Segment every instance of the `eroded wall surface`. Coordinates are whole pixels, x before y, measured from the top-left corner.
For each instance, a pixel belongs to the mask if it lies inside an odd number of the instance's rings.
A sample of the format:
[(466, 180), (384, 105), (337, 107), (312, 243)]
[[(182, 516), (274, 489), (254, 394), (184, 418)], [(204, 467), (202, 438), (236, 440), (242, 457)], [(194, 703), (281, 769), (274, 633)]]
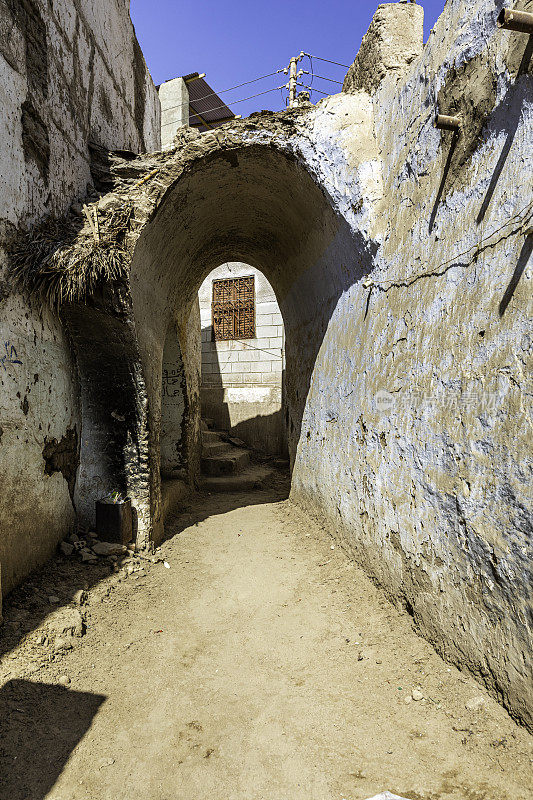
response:
[(31, 569), (44, 561), (75, 520), (73, 501), (82, 435), (76, 372), (64, 330), (56, 314), (14, 292), (8, 282), (4, 245), (15, 229), (45, 216), (63, 213), (75, 200), (84, 198), (91, 183), (88, 140), (110, 147), (143, 151), (159, 147), (159, 101), (133, 31), (127, 2), (97, 3), (86, 0), (59, 0), (53, 4), (40, 0), (0, 0), (0, 231), (0, 564), (3, 593), (9, 591)]
[[(365, 280), (351, 286), (339, 300), (318, 356), (303, 418), (293, 477), (293, 496), (325, 517), (339, 538), (396, 601), (404, 602), (424, 634), (448, 657), (483, 679), (514, 713), (532, 722), (531, 635), (531, 354), (531, 259), (532, 45), (528, 35), (497, 30), (495, 20), (503, 2), (449, 0), (424, 49), (398, 81), (397, 70), (387, 71), (378, 86), (370, 87), (384, 191), (374, 235), (380, 242), (373, 272)], [(464, 121), (461, 136), (437, 130), (433, 123), (437, 106), (441, 113), (459, 114)]]

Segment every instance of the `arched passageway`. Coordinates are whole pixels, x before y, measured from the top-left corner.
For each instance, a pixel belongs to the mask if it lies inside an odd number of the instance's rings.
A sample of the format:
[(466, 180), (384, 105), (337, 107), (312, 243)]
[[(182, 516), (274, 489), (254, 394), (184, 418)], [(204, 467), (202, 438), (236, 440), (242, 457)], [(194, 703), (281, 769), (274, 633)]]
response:
[[(350, 133), (339, 134), (337, 118), (324, 106), (326, 138), (314, 139), (307, 110), (263, 117), (200, 136), (185, 132), (174, 150), (133, 159), (127, 154), (96, 153), (99, 190), (114, 189), (98, 202), (99, 227), (96, 234), (85, 224), (70, 246), (71, 271), (54, 273), (50, 295), (60, 304), (76, 351), (83, 407), (81, 461), (77, 485), (80, 521), (92, 525), (95, 503), (104, 493), (119, 491), (131, 497), (137, 521), (136, 540), (141, 548), (162, 538), (161, 467), (167, 457), (168, 436), (162, 436), (162, 380), (168, 331), (176, 330), (183, 363), (185, 406), (181, 451), (186, 454), (186, 480), (194, 486), (200, 473), (200, 327), (198, 291), (206, 276), (224, 261), (244, 262), (265, 275), (277, 297), (285, 331), (284, 414), (294, 485), (312, 492), (317, 479), (316, 448), (324, 415), (322, 386), (336, 387), (340, 368), (335, 355), (339, 335), (353, 337), (353, 330), (339, 331), (339, 320), (328, 330), (339, 303), (350, 304), (349, 291), (373, 269), (378, 246), (371, 234), (376, 207), (381, 197), (371, 107), (367, 102), (341, 95), (329, 104), (342, 109), (342, 124), (351, 123)], [(103, 262), (79, 267), (94, 246)], [(307, 418), (305, 436), (307, 452), (300, 455), (304, 414)], [(313, 384), (314, 403), (306, 402)]]
[[(354, 231), (340, 214), (335, 211), (327, 195), (296, 160), (270, 148), (249, 146), (239, 151), (217, 154), (198, 163), (168, 190), (157, 212), (143, 230), (135, 248), (130, 275), (132, 310), (147, 396), (156, 399), (160, 391), (162, 353), (169, 324), (174, 317), (185, 329), (196, 300), (199, 287), (208, 273), (224, 261), (243, 261), (263, 271), (277, 294), (286, 329), (286, 386), (289, 453), (294, 466), (306, 401), (316, 361), (332, 314), (342, 293), (372, 268), (372, 248), (363, 235)], [(158, 514), (159, 412), (157, 401), (148, 403), (148, 432), (151, 456), (152, 518), (157, 527)]]

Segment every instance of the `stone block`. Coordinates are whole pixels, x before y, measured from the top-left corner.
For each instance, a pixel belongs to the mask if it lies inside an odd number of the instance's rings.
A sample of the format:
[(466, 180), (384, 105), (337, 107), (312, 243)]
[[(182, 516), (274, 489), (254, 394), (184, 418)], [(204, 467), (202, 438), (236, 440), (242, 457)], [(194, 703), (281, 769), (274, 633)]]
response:
[(257, 311), (257, 315), (262, 315), (279, 313), (279, 307), (276, 302), (270, 301), (272, 302), (263, 302), (257, 303), (256, 307)]
[(256, 334), (258, 339), (270, 339), (271, 337), (275, 337), (279, 335), (278, 327), (273, 325), (258, 325), (256, 328)]
[(424, 12), (422, 6), (415, 3), (396, 3), (384, 3), (378, 6), (368, 30), (363, 39), (358, 53), (346, 76), (343, 86), (343, 92), (354, 93), (363, 90), (371, 94), (375, 92), (388, 73), (395, 73), (400, 76), (414, 59), (422, 53), (423, 45), (423, 28)]
[(256, 317), (256, 334), (259, 327), (270, 325), (272, 324), (272, 313), (262, 313), (257, 310)]
[(238, 352), (238, 362), (252, 362), (257, 361), (260, 354), (257, 350), (248, 349)]

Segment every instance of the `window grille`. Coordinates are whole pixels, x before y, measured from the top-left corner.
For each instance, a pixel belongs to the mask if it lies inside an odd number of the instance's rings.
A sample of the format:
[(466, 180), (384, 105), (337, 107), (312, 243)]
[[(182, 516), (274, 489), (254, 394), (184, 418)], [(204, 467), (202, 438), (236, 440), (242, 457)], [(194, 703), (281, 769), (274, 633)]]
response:
[(213, 336), (215, 341), (248, 339), (255, 338), (255, 297), (254, 276), (213, 280), (212, 311)]

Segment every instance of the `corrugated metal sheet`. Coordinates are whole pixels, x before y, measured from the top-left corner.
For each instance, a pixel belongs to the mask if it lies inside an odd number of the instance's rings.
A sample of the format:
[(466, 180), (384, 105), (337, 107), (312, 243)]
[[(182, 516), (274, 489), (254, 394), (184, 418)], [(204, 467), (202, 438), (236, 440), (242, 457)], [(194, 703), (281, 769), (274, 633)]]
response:
[(189, 93), (189, 124), (201, 131), (216, 127), (229, 119), (235, 118), (233, 112), (213, 90), (203, 78), (196, 77), (197, 73), (184, 76)]

